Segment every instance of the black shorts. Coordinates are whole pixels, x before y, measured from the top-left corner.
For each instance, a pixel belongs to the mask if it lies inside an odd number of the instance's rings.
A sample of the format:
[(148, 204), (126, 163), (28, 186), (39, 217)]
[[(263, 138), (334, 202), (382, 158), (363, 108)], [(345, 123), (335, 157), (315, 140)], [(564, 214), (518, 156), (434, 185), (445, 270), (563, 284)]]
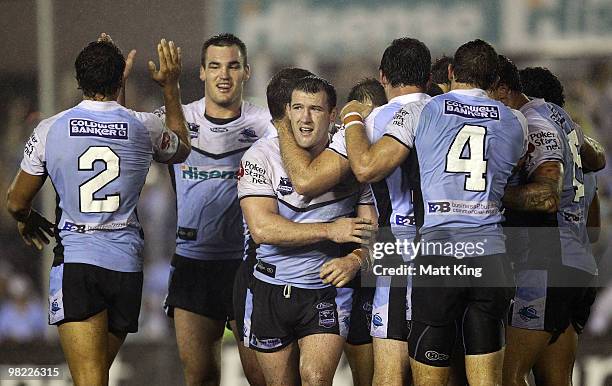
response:
[(407, 321), (410, 310), (410, 296), (407, 296), (407, 278), (402, 276), (382, 277), (377, 278), (375, 293), (373, 303), (372, 320), (370, 333), (372, 337), (383, 339), (391, 339), (403, 341), (407, 341), (409, 330)]
[(369, 287), (362, 287), (360, 286), (353, 291), (353, 301), (351, 310), (350, 325), (346, 342), (352, 345), (360, 345), (372, 343), (372, 337), (370, 334), (370, 329), (372, 317), (373, 301), (375, 288)]
[(173, 309), (177, 307), (215, 320), (228, 321), (234, 320), (233, 301), (233, 286), (236, 272), (242, 260), (226, 260), (208, 261), (188, 258), (175, 254), (172, 260), (168, 293), (164, 305), (169, 316), (173, 317)]
[(270, 284), (254, 278), (251, 285), (252, 299), (247, 299), (247, 303), (252, 302), (250, 347), (260, 352), (272, 352), (277, 351), (306, 336), (323, 333), (340, 335), (346, 338), (349, 328), (353, 289), (345, 288), (328, 287), (321, 289), (304, 289), (296, 287)]
[(124, 272), (114, 271), (92, 265), (79, 263), (62, 263), (52, 267), (50, 272), (49, 313), (49, 324), (58, 325), (68, 322), (82, 321), (107, 309), (108, 314), (108, 330), (114, 334), (137, 333), (142, 294), (143, 272)]
[[(412, 319), (433, 326), (444, 326), (452, 323), (463, 314), (468, 307), (477, 307), (477, 310), (493, 319), (505, 320), (514, 291), (511, 269), (509, 261), (504, 253), (484, 256), (468, 257), (461, 259), (445, 256), (418, 256), (415, 260), (417, 274), (413, 278), (412, 297)], [(423, 274), (428, 267), (437, 268), (449, 267), (448, 274), (437, 275)]]
[[(236, 273), (233, 291), (233, 299), (234, 313), (236, 321), (237, 330), (242, 332), (242, 336), (243, 344), (248, 347), (249, 346), (251, 329), (250, 323), (252, 310), (252, 294), (250, 288), (253, 277), (253, 269), (257, 261), (254, 257), (242, 261)], [(250, 302), (247, 304), (247, 300)]]
[[(512, 327), (549, 332), (553, 335), (551, 341), (554, 342), (566, 329), (571, 323), (578, 333), (582, 332), (590, 314), (590, 309), (595, 299), (595, 289), (591, 287), (594, 277), (587, 272), (569, 267), (562, 267), (552, 271), (532, 269), (516, 272), (517, 289), (509, 317), (509, 322)], [(558, 276), (571, 276), (571, 283), (584, 283), (583, 287), (572, 287), (550, 286), (557, 280), (562, 280)]]

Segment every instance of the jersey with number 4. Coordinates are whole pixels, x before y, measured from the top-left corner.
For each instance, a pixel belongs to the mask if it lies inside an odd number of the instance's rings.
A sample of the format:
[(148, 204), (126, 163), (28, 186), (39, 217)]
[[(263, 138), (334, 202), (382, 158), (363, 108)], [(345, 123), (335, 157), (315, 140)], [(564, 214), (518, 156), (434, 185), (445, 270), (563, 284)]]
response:
[(85, 263), (116, 271), (137, 272), (142, 270), (142, 255), (143, 243), (142, 232), (136, 213), (137, 202), (152, 160), (167, 161), (178, 151), (178, 137), (164, 126), (164, 122), (154, 114), (137, 112), (127, 109), (115, 102), (83, 101), (76, 106), (41, 122), (35, 129), (25, 148), (21, 169), (28, 174), (41, 176), (48, 174), (58, 195), (56, 258), (68, 263)]
[(541, 99), (533, 99), (519, 109), (527, 119), (529, 126), (529, 149), (524, 169), (529, 177), (541, 164), (547, 161), (558, 161), (563, 165), (562, 188), (559, 210), (556, 214), (556, 224), (559, 228), (559, 233), (563, 265), (570, 266), (596, 275), (597, 270), (596, 263), (591, 251), (586, 225), (586, 215), (588, 211), (580, 153), (580, 149), (584, 141), (582, 130), (561, 107)]
[[(428, 102), (408, 104), (398, 111), (388, 126), (386, 135), (391, 136), (409, 148), (416, 148), (419, 164), (425, 216), (423, 226), (420, 231), (425, 244), (431, 243), (432, 248), (423, 249), (423, 254), (436, 254), (461, 256), (488, 255), (505, 252), (504, 236), (500, 224), (504, 220), (500, 210), (505, 187), (513, 169), (526, 150), (526, 124), (521, 114), (488, 97), (482, 89), (456, 90), (433, 98)], [(471, 249), (458, 251), (459, 246), (463, 247), (471, 242)]]
[[(226, 124), (216, 124), (205, 118), (205, 100), (201, 99), (183, 106), (183, 110), (190, 129), (192, 151), (185, 162), (170, 167), (177, 198), (177, 226), (176, 253), (184, 257), (201, 260), (242, 259), (244, 250), (244, 232), (242, 215), (237, 198), (237, 176), (241, 157), (248, 148), (260, 138), (266, 137), (271, 132), (276, 132), (271, 123), (271, 117), (266, 109), (244, 101), (242, 104), (240, 117)], [(159, 109), (156, 114), (163, 115), (165, 110)]]

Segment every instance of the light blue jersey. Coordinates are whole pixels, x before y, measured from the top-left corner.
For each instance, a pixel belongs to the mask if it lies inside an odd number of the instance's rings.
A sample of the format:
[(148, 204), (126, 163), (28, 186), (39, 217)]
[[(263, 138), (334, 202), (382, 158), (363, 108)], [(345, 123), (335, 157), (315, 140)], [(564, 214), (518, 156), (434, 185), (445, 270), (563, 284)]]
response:
[[(563, 183), (559, 208), (556, 217), (560, 238), (563, 265), (582, 270), (594, 275), (597, 271), (596, 262), (591, 252), (586, 225), (586, 215), (588, 207), (585, 197), (585, 187), (580, 154), (580, 149), (584, 141), (582, 130), (561, 107), (547, 102), (542, 99), (532, 99), (519, 110), (526, 116), (529, 123), (529, 150), (525, 168), (528, 176), (532, 173), (543, 163), (547, 161), (557, 161), (562, 163), (564, 173), (562, 177)], [(537, 259), (538, 255), (532, 258)]]
[(83, 101), (76, 106), (41, 122), (35, 129), (26, 145), (21, 169), (32, 176), (48, 174), (58, 195), (58, 209), (56, 223), (58, 231), (58, 245), (55, 250), (56, 258), (68, 263), (85, 263), (116, 271), (137, 272), (142, 270), (142, 256), (143, 242), (142, 231), (136, 215), (136, 206), (152, 159), (167, 161), (178, 151), (178, 137), (164, 126), (164, 122), (154, 114), (134, 112), (114, 102)]
[[(332, 190), (317, 197), (306, 197), (295, 192), (290, 179), (282, 164), (278, 137), (259, 140), (244, 155), (241, 162), (240, 178), (238, 184), (238, 198), (242, 199), (250, 196), (274, 198), (278, 203), (278, 214), (295, 223), (314, 223), (331, 222), (342, 217), (354, 217), (358, 204), (374, 205), (369, 185), (360, 186), (340, 184)], [(247, 254), (255, 254), (258, 261), (254, 271), (254, 276), (262, 281), (277, 285), (290, 284), (298, 288), (315, 289), (329, 287), (331, 284), (324, 284), (319, 276), (321, 266), (330, 259), (344, 256), (351, 252), (350, 244), (339, 244), (329, 241), (323, 241), (299, 247), (289, 247), (266, 244), (256, 245), (247, 234), (248, 240)]]
[(421, 231), (423, 241), (432, 246), (421, 250), (424, 255), (456, 255), (459, 247), (471, 243), (474, 247), (460, 252), (462, 256), (490, 255), (505, 252), (505, 240), (500, 223), (504, 220), (500, 210), (505, 187), (513, 169), (525, 151), (526, 126), (523, 115), (489, 98), (482, 89), (456, 90), (436, 97), (427, 102), (408, 104), (396, 113), (385, 134), (394, 138), (409, 148), (416, 148), (419, 164), (425, 216)]
[[(176, 253), (184, 257), (201, 260), (242, 259), (244, 250), (244, 235), (242, 215), (237, 197), (237, 175), (241, 158), (246, 150), (260, 138), (266, 137), (275, 130), (271, 123), (271, 119), (268, 110), (245, 101), (242, 105), (240, 117), (226, 124), (216, 124), (205, 118), (205, 99), (200, 99), (182, 107), (190, 130), (192, 151), (185, 162), (170, 167), (177, 198), (177, 226)], [(162, 117), (165, 111), (161, 109), (155, 112)]]
[[(401, 167), (397, 167), (384, 180), (387, 186), (392, 210), (389, 221), (393, 234), (399, 238), (412, 240), (416, 235), (416, 223), (414, 215), (414, 208), (412, 200), (412, 192), (408, 184), (407, 176), (401, 169)], [(408, 103), (428, 101), (430, 98), (427, 94), (419, 93), (412, 93), (393, 98), (386, 104), (375, 108), (366, 119), (366, 133), (371, 143), (375, 143), (382, 138), (386, 131), (387, 126), (393, 117), (395, 113)], [(329, 148), (346, 158), (347, 154), (345, 136), (345, 130), (341, 129), (334, 136)]]

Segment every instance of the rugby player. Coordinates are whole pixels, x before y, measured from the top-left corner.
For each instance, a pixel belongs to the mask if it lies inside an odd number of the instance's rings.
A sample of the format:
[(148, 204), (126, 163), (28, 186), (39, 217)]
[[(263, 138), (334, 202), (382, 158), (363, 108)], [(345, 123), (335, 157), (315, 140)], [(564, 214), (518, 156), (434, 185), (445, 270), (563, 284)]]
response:
[[(408, 376), (408, 363), (407, 345), (408, 327), (405, 320), (409, 315), (409, 300), (406, 289), (406, 277), (379, 277), (377, 281), (377, 290), (374, 298), (371, 331), (373, 338), (374, 362), (374, 374), (373, 383), (379, 385), (404, 384)], [(385, 141), (383, 134), (386, 126), (393, 116), (404, 104), (427, 100), (428, 96), (424, 94), (430, 75), (431, 57), (428, 49), (423, 43), (415, 39), (401, 38), (393, 41), (383, 54), (380, 65), (380, 78), (389, 103), (373, 110), (366, 122), (366, 131), (369, 139)], [(347, 153), (345, 143), (345, 130), (340, 130), (334, 137), (329, 149), (314, 159), (295, 144), (295, 140), (285, 132), (279, 131), (283, 160), (291, 178), (296, 178), (300, 183), (299, 188), (302, 193), (308, 195), (330, 188), (349, 175), (353, 160)], [(407, 176), (399, 167), (399, 162), (396, 167), (380, 177), (381, 184), (374, 184), (376, 203), (380, 216), (379, 225), (390, 226), (394, 237), (411, 241), (416, 233), (411, 197), (412, 193)], [(363, 181), (373, 182), (361, 174), (362, 170), (356, 162), (355, 175)], [(380, 195), (381, 188), (386, 193)]]
[(448, 67), (452, 62), (452, 58), (447, 56), (443, 55), (435, 61), (432, 65), (432, 83), (437, 85), (441, 89), (443, 93), (450, 91), (450, 81), (448, 78)]
[(511, 108), (519, 109), (527, 118), (529, 134), (529, 150), (523, 168), (525, 183), (507, 188), (503, 203), (509, 210), (519, 210), (524, 219), (522, 226), (529, 226), (529, 247), (526, 260), (516, 262), (515, 275), (517, 290), (509, 319), (506, 354), (504, 365), (504, 385), (527, 385), (526, 377), (532, 368), (538, 385), (570, 385), (577, 342), (577, 333), (581, 332), (588, 315), (584, 316), (585, 298), (595, 300), (587, 289), (597, 271), (596, 262), (591, 252), (586, 226), (587, 205), (585, 201), (584, 179), (579, 151), (583, 143), (581, 130), (559, 106), (541, 99), (530, 99), (522, 92), (518, 69), (510, 60), (500, 55), (499, 82), (491, 94)]
[[(457, 331), (461, 335), (464, 346), (467, 379), (471, 385), (501, 384), (503, 353), (503, 321), (512, 295), (508, 287), (511, 278), (505, 252), (504, 236), (499, 226), (502, 220), (500, 210), (503, 190), (513, 168), (525, 151), (526, 126), (522, 115), (489, 98), (485, 91), (496, 81), (497, 55), (493, 47), (481, 40), (474, 40), (459, 47), (449, 68), (450, 92), (431, 99), (408, 104), (396, 113), (381, 140), (370, 146), (360, 118), (368, 109), (355, 103), (348, 104), (341, 113), (346, 129), (346, 142), (352, 169), (361, 181), (377, 181), (401, 164), (416, 150), (425, 212), (423, 225), (420, 230), (421, 242), (429, 246), (421, 250), (414, 263), (420, 273), (414, 276), (411, 297), (411, 327), (408, 340), (414, 382), (418, 385), (445, 385), (449, 375), (450, 355)], [(482, 270), (482, 275), (427, 275), (423, 269), (429, 267), (455, 267), (464, 265)], [(470, 243), (476, 247), (458, 254), (446, 245), (457, 246)], [(455, 257), (466, 257), (459, 261)]]
[[(290, 101), (292, 91), (296, 81), (306, 76), (313, 75), (310, 71), (298, 68), (284, 68), (277, 72), (271, 79), (267, 87), (266, 92), (268, 108), (272, 117), (272, 123), (278, 125), (285, 116), (286, 106)], [(233, 292), (234, 313), (237, 327), (236, 330), (243, 334), (242, 338), (244, 346), (250, 349), (250, 319), (245, 325), (246, 300), (252, 298), (252, 293), (250, 289), (250, 282), (253, 275), (253, 271), (254, 267), (257, 262), (254, 255), (245, 253), (244, 258), (236, 274)], [(264, 384), (263, 374), (256, 360), (250, 360), (247, 362), (243, 361), (243, 368), (247, 377), (251, 384)], [(252, 352), (249, 359), (253, 358), (256, 353)]]
[[(221, 345), (226, 323), (230, 326), (238, 343), (242, 340), (242, 331), (236, 328), (232, 300), (234, 277), (243, 257), (244, 243), (242, 216), (237, 197), (237, 176), (240, 158), (253, 143), (273, 129), (268, 111), (243, 100), (243, 89), (250, 76), (246, 45), (233, 34), (219, 34), (204, 41), (201, 54), (200, 78), (204, 84), (204, 98), (182, 106), (188, 124), (192, 151), (186, 161), (169, 168), (177, 199), (177, 228), (176, 249), (172, 262), (168, 293), (165, 304), (169, 315), (174, 317), (177, 343), (187, 385), (220, 384)], [(251, 384), (262, 384), (263, 380), (253, 352), (240, 343), (238, 347), (245, 374)], [(161, 109), (156, 112), (162, 117), (165, 112)]]
[[(46, 234), (55, 236), (57, 241), (50, 276), (49, 323), (57, 326), (63, 350), (75, 385), (107, 385), (108, 371), (126, 335), (137, 331), (142, 291), (142, 255), (143, 243), (142, 232), (135, 210), (152, 159), (169, 164), (184, 161), (190, 152), (187, 129), (181, 107), (178, 81), (181, 68), (180, 49), (163, 38), (157, 47), (160, 68), (149, 62), (151, 77), (162, 87), (167, 114), (164, 122), (153, 114), (136, 112), (127, 109), (116, 103), (122, 83), (125, 61), (119, 49), (108, 41), (92, 42), (81, 51), (75, 60), (76, 76), (84, 100), (74, 107), (42, 121), (36, 128), (26, 144), (21, 168), (9, 189), (7, 204), (8, 210), (18, 222), (18, 230), (27, 245), (33, 244), (39, 249), (49, 241)], [(57, 221), (54, 226), (32, 208), (32, 202), (44, 183), (49, 175), (58, 196)]]
[[(363, 249), (342, 243), (368, 243), (375, 228), (376, 214), (369, 187), (355, 184), (346, 184), (318, 196), (305, 196), (296, 192), (282, 162), (277, 137), (259, 141), (243, 155), (238, 189), (240, 202), (248, 229), (248, 253), (255, 254), (258, 261), (251, 286), (252, 298), (247, 300), (252, 306), (244, 319), (251, 324), (251, 345), (258, 351), (257, 356), (268, 385), (317, 384), (331, 384), (341, 353), (348, 326), (352, 300), (352, 288), (343, 288), (355, 275), (365, 261)], [(335, 120), (336, 93), (332, 85), (322, 78), (308, 76), (296, 82), (287, 111), (288, 121), (297, 144), (315, 156), (327, 148), (329, 127)], [(295, 365), (295, 356), (299, 354), (299, 369)], [(348, 218), (356, 212), (358, 218)]]
[[(563, 108), (565, 101), (563, 86), (559, 80), (549, 69), (541, 67), (531, 67), (520, 70), (519, 74), (521, 86), (525, 95), (534, 98), (541, 98)], [(580, 150), (583, 170), (586, 173), (602, 170), (605, 166), (605, 152), (602, 145), (598, 141), (591, 137), (584, 135), (584, 143)]]

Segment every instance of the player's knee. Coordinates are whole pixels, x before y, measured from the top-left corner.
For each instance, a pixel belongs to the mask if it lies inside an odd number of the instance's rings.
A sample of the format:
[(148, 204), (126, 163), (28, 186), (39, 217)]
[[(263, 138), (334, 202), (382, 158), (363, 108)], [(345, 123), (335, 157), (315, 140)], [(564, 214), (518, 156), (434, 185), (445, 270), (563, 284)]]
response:
[(443, 326), (433, 326), (412, 320), (412, 328), (408, 339), (409, 353), (410, 357), (419, 362), (430, 366), (439, 367), (450, 367), (450, 359), (456, 335), (456, 328), (454, 324), (450, 324)]
[(326, 371), (326, 370), (323, 366), (315, 364), (300, 364), (300, 377), (303, 385), (331, 385), (333, 380), (333, 372)]
[(502, 320), (493, 318), (479, 310), (477, 307), (469, 307), (464, 316), (461, 327), (466, 355), (476, 355), (492, 353), (501, 350), (504, 345), (504, 329)]
[(195, 361), (191, 361), (183, 362), (184, 366), (184, 371), (186, 383), (188, 385), (215, 385), (220, 383), (221, 373), (220, 365), (213, 360), (205, 361)]

